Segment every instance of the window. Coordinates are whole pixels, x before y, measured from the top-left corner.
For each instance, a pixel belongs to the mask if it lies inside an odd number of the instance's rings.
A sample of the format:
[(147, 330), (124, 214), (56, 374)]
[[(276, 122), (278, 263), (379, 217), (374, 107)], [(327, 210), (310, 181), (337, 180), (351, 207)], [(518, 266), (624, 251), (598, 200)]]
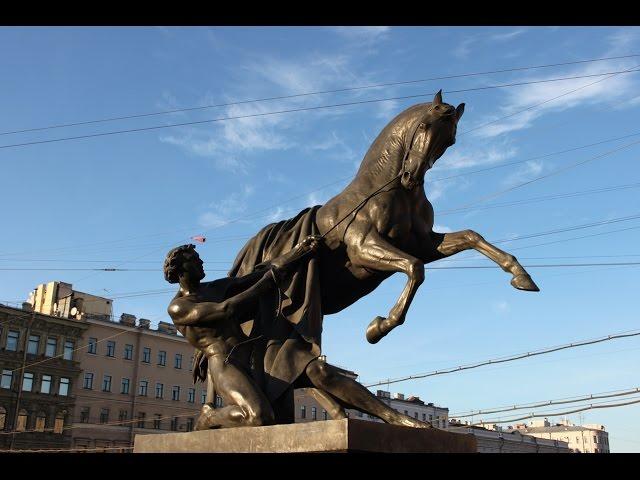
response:
[(143, 412), (139, 412), (138, 414), (138, 418), (137, 427), (140, 428), (145, 428), (145, 420), (146, 414)]
[(202, 389), (201, 392), (201, 404), (207, 403), (206, 402), (207, 393), (206, 389)]
[(326, 420), (328, 419), (328, 414), (326, 410), (324, 408), (323, 411), (323, 419)]
[(0, 387), (6, 389), (11, 389), (12, 380), (13, 374), (12, 370), (7, 370), (3, 369), (2, 372), (2, 376), (0, 382)]
[(183, 368), (182, 367), (182, 354), (175, 354), (174, 363), (174, 368), (179, 369)]
[(177, 431), (178, 429), (178, 417), (173, 417), (171, 421), (170, 427), (171, 431)]
[(161, 428), (161, 418), (162, 418), (161, 414), (155, 414), (155, 417), (153, 421), (153, 428), (157, 430), (160, 430)]
[(173, 386), (172, 391), (172, 400), (175, 401), (179, 401), (180, 399), (180, 386)]
[(161, 383), (157, 383), (156, 386), (156, 398), (162, 399), (163, 397), (163, 384)]
[(27, 353), (31, 354), (36, 355), (38, 354), (40, 337), (39, 335), (30, 335), (29, 338), (28, 342)]
[(37, 432), (44, 432), (45, 428), (46, 418), (46, 414), (45, 416), (44, 412), (39, 412), (36, 417), (35, 430)]
[(418, 419), (418, 412), (414, 412), (414, 418)]
[(191, 372), (193, 368), (194, 358), (193, 354), (190, 359), (189, 366), (189, 371)]
[(317, 420), (317, 410), (315, 406), (313, 406), (311, 410), (313, 420)]
[(424, 412), (422, 415), (422, 421), (426, 421), (426, 415)]
[(159, 351), (158, 356), (158, 365), (162, 366), (166, 366), (166, 351)]
[(109, 419), (109, 409), (105, 408), (101, 408), (100, 413), (100, 422), (101, 424), (105, 424), (108, 423)]
[(19, 331), (9, 330), (7, 336), (6, 350), (9, 351), (17, 351), (19, 336)]
[(306, 406), (302, 404), (300, 414), (300, 418), (306, 418)]
[(128, 417), (128, 411), (126, 410), (120, 410), (119, 413), (119, 422), (121, 422), (122, 423), (127, 421)]
[(429, 414), (429, 421), (431, 422), (433, 419), (433, 415), (431, 414)]
[(6, 410), (5, 408), (0, 406), (0, 431), (4, 430), (6, 422)]
[(106, 356), (113, 357), (115, 356), (115, 351), (116, 345), (115, 341), (108, 341), (107, 344), (107, 351)]
[(93, 382), (94, 374), (92, 373), (85, 373), (84, 377), (83, 388), (91, 390), (93, 387)]
[(404, 414), (406, 415), (410, 414), (408, 412), (408, 410), (404, 410)]
[(91, 354), (96, 354), (97, 352), (97, 338), (95, 338), (91, 337), (90, 339), (89, 337), (88, 349), (88, 353)]
[(195, 389), (193, 388), (189, 388), (188, 391), (188, 400), (186, 400), (190, 403), (194, 403), (195, 401)]
[(71, 341), (65, 341), (64, 346), (63, 359), (68, 360), (73, 360), (74, 343)]
[(187, 431), (193, 431), (194, 423), (194, 419), (192, 418), (188, 418), (187, 421), (186, 427)]
[(60, 380), (59, 386), (59, 390), (58, 394), (62, 396), (67, 396), (69, 391), (70, 380), (69, 378), (61, 377)]
[(56, 416), (54, 423), (54, 433), (57, 434), (61, 434), (63, 433), (64, 425), (64, 414), (60, 413), (59, 412)]
[(145, 380), (141, 380), (139, 386), (139, 395), (142, 396), (147, 396), (148, 381)]
[(121, 393), (124, 394), (129, 394), (129, 392), (130, 380), (127, 378), (122, 378), (121, 387)]
[(133, 354), (133, 345), (127, 344), (126, 343), (124, 350), (124, 359), (128, 360), (132, 360)]
[(47, 338), (45, 353), (46, 358), (47, 357), (53, 357), (56, 355), (57, 347), (57, 339), (55, 338)]
[(18, 414), (17, 424), (16, 427), (16, 431), (25, 431), (27, 423), (28, 415), (26, 411), (27, 410), (21, 409)]
[(89, 423), (90, 409), (90, 407), (82, 407), (82, 408), (80, 412), (80, 423)]
[(594, 443), (598, 443), (597, 438), (597, 436), (593, 436), (593, 441)]
[(221, 408), (223, 405), (223, 398), (216, 394), (214, 404), (216, 408)]
[(34, 375), (33, 373), (25, 372), (23, 377), (22, 388), (23, 391), (27, 391), (31, 392), (32, 391)]
[(145, 363), (150, 363), (151, 351), (152, 350), (148, 347), (144, 347), (143, 352), (143, 357), (142, 362)]
[(112, 376), (108, 375), (104, 375), (103, 379), (102, 390), (104, 392), (110, 392), (111, 388)]
[(52, 377), (49, 375), (42, 375), (40, 390), (40, 392), (45, 394), (49, 394), (51, 389)]

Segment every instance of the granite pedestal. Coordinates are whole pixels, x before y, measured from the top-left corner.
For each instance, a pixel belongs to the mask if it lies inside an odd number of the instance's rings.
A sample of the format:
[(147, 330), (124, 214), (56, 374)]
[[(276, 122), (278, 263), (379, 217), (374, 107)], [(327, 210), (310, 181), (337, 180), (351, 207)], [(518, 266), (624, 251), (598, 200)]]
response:
[(353, 419), (343, 419), (261, 427), (247, 427), (179, 433), (136, 435), (133, 453), (329, 453), (365, 452), (370, 453), (475, 453), (477, 449), (476, 440), (472, 435), (449, 432), (437, 429), (418, 429)]

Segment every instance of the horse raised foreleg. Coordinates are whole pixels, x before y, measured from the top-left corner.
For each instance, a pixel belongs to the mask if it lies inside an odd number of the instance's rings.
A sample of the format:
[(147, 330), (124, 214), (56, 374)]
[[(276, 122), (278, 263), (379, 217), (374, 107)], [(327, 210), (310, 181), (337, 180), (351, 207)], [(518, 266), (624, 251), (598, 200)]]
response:
[(399, 298), (387, 317), (376, 317), (367, 328), (366, 337), (371, 344), (376, 343), (393, 329), (404, 322), (407, 311), (418, 288), (424, 280), (424, 262), (400, 250), (389, 243), (376, 232), (370, 232), (363, 244), (347, 247), (347, 252), (353, 265), (368, 269), (389, 272), (401, 272), (407, 275), (408, 281)]
[(474, 249), (495, 262), (506, 272), (511, 273), (513, 276), (511, 283), (517, 289), (529, 291), (539, 291), (539, 289), (526, 271), (513, 255), (507, 253), (499, 249), (485, 240), (481, 235), (472, 230), (464, 230), (464, 231), (441, 234), (434, 233), (436, 239), (441, 240), (436, 248), (443, 257), (447, 257), (468, 249)]

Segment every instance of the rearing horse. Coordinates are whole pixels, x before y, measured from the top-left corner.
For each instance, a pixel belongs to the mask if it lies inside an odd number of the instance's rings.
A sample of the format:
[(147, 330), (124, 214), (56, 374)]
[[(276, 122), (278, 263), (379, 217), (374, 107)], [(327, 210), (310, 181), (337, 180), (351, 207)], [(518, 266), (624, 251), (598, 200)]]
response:
[(433, 232), (434, 211), (425, 194), (423, 186), (425, 174), (455, 141), (457, 125), (464, 112), (464, 103), (456, 107), (443, 103), (441, 90), (435, 95), (433, 102), (414, 105), (396, 116), (382, 131), (368, 150), (354, 180), (339, 194), (331, 199), (316, 212), (316, 224), (327, 245), (320, 253), (322, 314), (337, 313), (372, 291), (385, 279), (397, 271), (407, 275), (408, 280), (400, 296), (386, 318), (378, 315), (366, 329), (366, 338), (371, 343), (376, 343), (394, 328), (403, 323), (412, 300), (418, 288), (424, 282), (424, 265), (468, 249), (474, 249), (488, 257), (513, 276), (511, 283), (515, 288), (530, 291), (539, 291), (537, 286), (515, 257), (495, 247), (474, 231), (468, 230), (450, 233)]

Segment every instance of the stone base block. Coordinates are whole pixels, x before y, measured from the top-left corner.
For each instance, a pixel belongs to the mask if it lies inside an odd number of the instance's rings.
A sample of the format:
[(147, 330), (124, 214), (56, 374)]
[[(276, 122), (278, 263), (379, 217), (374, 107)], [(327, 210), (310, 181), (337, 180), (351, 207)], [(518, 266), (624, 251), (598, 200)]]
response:
[(472, 435), (449, 432), (437, 429), (418, 429), (352, 419), (343, 419), (261, 427), (249, 427), (222, 429), (183, 433), (136, 435), (134, 445), (134, 453), (329, 453), (364, 452), (375, 453), (475, 453), (477, 449), (476, 439)]

